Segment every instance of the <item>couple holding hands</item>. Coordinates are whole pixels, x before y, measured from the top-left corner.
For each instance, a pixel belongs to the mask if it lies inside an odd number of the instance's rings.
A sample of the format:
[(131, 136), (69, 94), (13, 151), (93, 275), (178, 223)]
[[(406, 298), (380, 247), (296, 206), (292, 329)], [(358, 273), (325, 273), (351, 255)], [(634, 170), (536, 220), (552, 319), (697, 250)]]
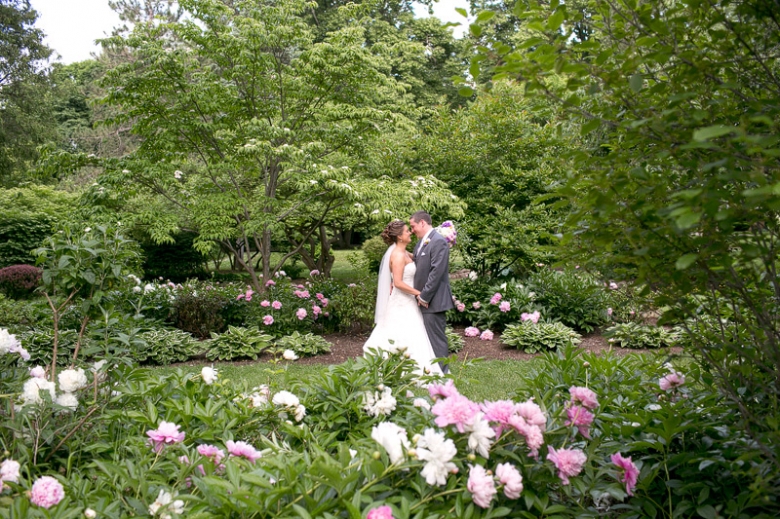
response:
[[(449, 280), (449, 246), (446, 239), (434, 229), (430, 215), (424, 211), (417, 211), (411, 217), (407, 226), (402, 220), (395, 220), (387, 225), (382, 234), (382, 238), (389, 246), (380, 265), (374, 330), (364, 345), (364, 352), (374, 349), (396, 352), (401, 347), (417, 364), (419, 373), (439, 375), (448, 372), (446, 364), (436, 363), (434, 359), (448, 357), (448, 343), (446, 333), (446, 311), (454, 307)], [(412, 255), (406, 251), (413, 232), (419, 238)]]

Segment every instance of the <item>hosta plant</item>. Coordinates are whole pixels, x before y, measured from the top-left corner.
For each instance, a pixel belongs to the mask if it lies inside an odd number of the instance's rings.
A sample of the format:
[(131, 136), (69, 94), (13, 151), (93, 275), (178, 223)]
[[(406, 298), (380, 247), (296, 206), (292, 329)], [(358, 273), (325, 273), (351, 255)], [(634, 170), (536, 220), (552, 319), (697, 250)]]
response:
[(161, 365), (166, 365), (175, 362), (183, 362), (194, 356), (200, 349), (199, 342), (188, 333), (175, 329), (158, 329), (140, 333), (140, 338), (145, 342), (145, 346), (139, 348), (134, 351), (134, 356), (138, 362), (148, 362)]
[(504, 331), (501, 337), (501, 342), (506, 345), (514, 347), (527, 353), (535, 353), (550, 350), (557, 350), (573, 344), (579, 344), (581, 336), (571, 328), (560, 322), (547, 322), (541, 321), (537, 323), (528, 320), (514, 325), (509, 325)]
[(633, 322), (628, 322), (615, 325), (607, 329), (604, 333), (610, 343), (624, 348), (637, 349), (654, 349), (673, 345), (677, 340), (677, 333), (667, 330), (663, 327), (650, 325), (643, 325)]
[(230, 360), (250, 358), (255, 359), (265, 350), (271, 346), (272, 342), (272, 337), (263, 333), (256, 328), (246, 328), (229, 326), (227, 332), (220, 334), (212, 333), (212, 339), (204, 344), (206, 351), (206, 356), (210, 361), (219, 360)]
[(277, 350), (291, 350), (299, 356), (313, 356), (325, 353), (329, 353), (331, 349), (330, 343), (321, 336), (310, 333), (302, 334), (296, 331), (289, 335), (276, 340), (275, 344)]

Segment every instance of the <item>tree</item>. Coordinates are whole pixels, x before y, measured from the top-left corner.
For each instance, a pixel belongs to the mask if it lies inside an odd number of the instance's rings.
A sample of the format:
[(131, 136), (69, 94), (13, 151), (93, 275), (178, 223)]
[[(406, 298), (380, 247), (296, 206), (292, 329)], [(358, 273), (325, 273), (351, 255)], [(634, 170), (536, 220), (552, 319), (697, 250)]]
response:
[(0, 182), (7, 185), (16, 183), (19, 177), (37, 156), (36, 147), (54, 136), (53, 126), (48, 109), (47, 84), (45, 62), (52, 51), (42, 43), (43, 33), (34, 27), (37, 17), (28, 0), (0, 0)]
[(577, 145), (574, 139), (561, 134), (551, 120), (554, 111), (549, 105), (545, 111), (535, 110), (520, 88), (505, 82), (498, 82), (492, 90), (483, 92), (468, 107), (454, 111), (443, 109), (426, 124), (425, 137), (420, 140), (414, 162), (420, 172), (437, 174), (469, 207), (468, 213), (460, 224), (464, 232), (461, 247), (469, 267), (482, 273), (491, 272), (495, 275), (508, 268), (516, 272), (531, 268), (538, 262), (549, 263), (550, 257), (549, 246), (556, 242), (551, 236), (560, 230), (564, 214), (551, 208), (552, 200), (539, 204), (532, 203), (537, 197), (550, 193), (557, 181), (565, 177), (564, 165), (557, 160), (563, 151)]
[[(405, 88), (387, 75), (387, 68), (365, 46), (361, 27), (348, 27), (330, 33), (318, 43), (303, 17), (308, 5), (299, 0), (288, 0), (265, 6), (252, 1), (188, 0), (179, 3), (188, 14), (180, 22), (137, 25), (129, 37), (116, 36), (108, 43), (129, 48), (135, 59), (108, 72), (103, 85), (109, 90), (105, 101), (123, 111), (113, 122), (131, 121), (142, 142), (138, 150), (119, 161), (108, 164), (101, 182), (123, 191), (160, 197), (139, 209), (138, 217), (157, 241), (166, 241), (178, 229), (199, 232), (194, 246), (205, 253), (216, 244), (234, 256), (258, 290), (263, 286), (254, 262), (257, 253), (265, 279), (314, 239), (317, 264), (327, 270), (330, 259), (327, 219), (338, 211), (372, 220), (406, 217), (416, 201), (401, 183), (358, 175), (345, 164), (344, 156), (359, 155), (371, 135), (408, 123), (398, 103)], [(428, 206), (460, 208), (440, 182), (429, 178)], [(281, 261), (271, 264), (271, 251), (284, 250)]]
[[(776, 449), (780, 436), (775, 420), (780, 392), (780, 287), (777, 276), (777, 252), (780, 241), (780, 144), (780, 28), (777, 7), (770, 2), (743, 2), (732, 0), (629, 2), (589, 0), (583, 9), (571, 9), (559, 1), (544, 5), (518, 2), (514, 12), (534, 34), (515, 48), (493, 47), (503, 62), (496, 70), (497, 77), (518, 79), (533, 96), (558, 103), (565, 117), (579, 126), (583, 134), (599, 134), (592, 148), (571, 154), (577, 165), (561, 194), (569, 199), (573, 210), (568, 237), (637, 264), (639, 278), (662, 290), (661, 302), (677, 310), (666, 317), (690, 318), (692, 350), (742, 416), (742, 426), (761, 449), (763, 461), (755, 471), (772, 470), (755, 479), (777, 489), (771, 482), (780, 472), (780, 460)], [(587, 17), (589, 30), (578, 35), (571, 31)], [(563, 85), (548, 80), (556, 72), (568, 78)]]

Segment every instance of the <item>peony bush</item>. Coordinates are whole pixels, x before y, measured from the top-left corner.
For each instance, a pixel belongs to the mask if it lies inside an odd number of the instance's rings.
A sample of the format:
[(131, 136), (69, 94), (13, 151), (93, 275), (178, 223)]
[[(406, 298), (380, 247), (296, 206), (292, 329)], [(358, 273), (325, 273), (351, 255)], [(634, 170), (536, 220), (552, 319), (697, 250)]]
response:
[[(162, 377), (120, 364), (80, 365), (50, 381), (47, 370), (26, 364), (17, 340), (7, 334), (2, 356), (4, 399), (0, 437), (6, 450), (1, 464), (3, 517), (132, 517), (479, 517), (588, 517), (607, 516), (690, 515), (703, 507), (758, 517), (772, 506), (750, 490), (749, 470), (760, 470), (760, 459), (738, 464), (750, 450), (749, 441), (728, 425), (730, 411), (695, 370), (668, 366), (652, 359), (584, 356), (572, 348), (545, 355), (537, 364), (537, 374), (504, 400), (477, 403), (461, 393), (453, 379), (419, 380), (411, 373), (414, 365), (403, 353), (369, 356), (329, 368), (307, 380), (291, 380), (282, 387), (245, 387), (208, 367), (193, 375), (179, 371)], [(58, 405), (57, 398), (68, 392), (76, 402), (73, 406)]]

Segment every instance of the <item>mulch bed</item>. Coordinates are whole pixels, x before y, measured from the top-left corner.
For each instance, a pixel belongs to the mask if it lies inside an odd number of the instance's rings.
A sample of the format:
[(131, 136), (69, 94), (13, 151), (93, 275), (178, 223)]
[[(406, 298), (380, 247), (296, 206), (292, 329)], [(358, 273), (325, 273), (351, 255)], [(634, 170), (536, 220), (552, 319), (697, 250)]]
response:
[[(363, 352), (362, 348), (369, 335), (369, 333), (348, 335), (344, 334), (334, 334), (324, 335), (324, 338), (332, 344), (331, 353), (302, 358), (294, 362), (298, 364), (340, 364), (349, 359), (362, 356)], [(459, 360), (480, 358), (486, 360), (528, 360), (536, 356), (535, 354), (528, 354), (504, 345), (500, 341), (500, 334), (496, 333), (493, 341), (483, 341), (476, 337), (464, 337), (465, 345), (458, 355)], [(632, 350), (612, 347), (598, 330), (591, 334), (583, 336), (579, 347), (589, 352), (602, 353), (611, 350), (614, 354), (625, 355), (632, 352), (651, 351), (649, 350)], [(455, 331), (463, 337), (464, 327), (455, 327)], [(671, 348), (674, 353), (679, 352), (680, 348)], [(261, 356), (259, 360), (264, 361), (268, 360), (265, 356)]]

